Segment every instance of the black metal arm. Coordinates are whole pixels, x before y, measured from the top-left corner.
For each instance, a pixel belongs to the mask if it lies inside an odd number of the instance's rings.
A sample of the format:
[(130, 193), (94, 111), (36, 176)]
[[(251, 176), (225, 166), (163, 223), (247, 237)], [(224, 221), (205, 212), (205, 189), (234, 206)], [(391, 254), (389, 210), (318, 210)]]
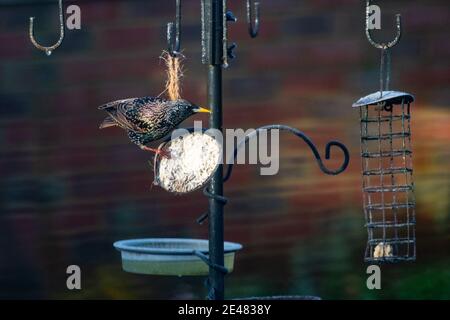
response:
[[(316, 147), (310, 138), (306, 134), (299, 130), (295, 128), (285, 125), (276, 124), (274, 125), (269, 125), (258, 128), (254, 131), (247, 135), (244, 140), (240, 142), (238, 146), (235, 148), (232, 160), (235, 160), (238, 154), (239, 149), (247, 143), (251, 139), (256, 136), (260, 132), (264, 130), (272, 130), (276, 129), (290, 132), (300, 138), (304, 140), (306, 144), (310, 147), (319, 166), (322, 172), (329, 175), (337, 175), (343, 172), (347, 167), (349, 163), (349, 153), (346, 147), (341, 143), (337, 141), (332, 141), (327, 144), (325, 150), (325, 159), (330, 159), (331, 149), (332, 146), (338, 146), (344, 154), (344, 161), (340, 167), (335, 170), (331, 170), (327, 168), (324, 164), (322, 159)], [(226, 173), (224, 177), (224, 182), (229, 180), (231, 176), (233, 169), (233, 165), (232, 161), (228, 161), (231, 162), (228, 164)]]

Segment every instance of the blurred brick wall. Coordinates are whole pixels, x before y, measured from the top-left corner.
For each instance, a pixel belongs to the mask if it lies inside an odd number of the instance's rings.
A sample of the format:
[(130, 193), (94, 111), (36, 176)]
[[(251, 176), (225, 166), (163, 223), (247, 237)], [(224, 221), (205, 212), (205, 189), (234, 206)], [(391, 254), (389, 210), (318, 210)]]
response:
[[(321, 152), (329, 140), (340, 140), (350, 148), (352, 158), (350, 166), (344, 174), (334, 177), (322, 174), (305, 144), (293, 137), (281, 135), (281, 172), (275, 177), (259, 176), (256, 166), (239, 166), (225, 188), (231, 202), (226, 206), (226, 240), (241, 242), (245, 249), (238, 254), (235, 271), (227, 279), (228, 296), (287, 294), (314, 294), (329, 298), (449, 297), (450, 293), (439, 285), (448, 280), (450, 170), (448, 161), (450, 136), (450, 77), (449, 8), (447, 0), (417, 1), (379, 1), (383, 11), (383, 31), (377, 37), (389, 39), (393, 36), (393, 17), (398, 11), (403, 15), (404, 33), (402, 41), (392, 52), (392, 87), (413, 93), (418, 98), (413, 108), (413, 126), (418, 223), (418, 260), (416, 264), (386, 267), (382, 292), (369, 292), (365, 287), (365, 268), (363, 261), (366, 237), (361, 203), (358, 113), (350, 107), (357, 98), (378, 90), (379, 52), (369, 45), (364, 34), (364, 4), (357, 0), (262, 0), (261, 35), (253, 40), (248, 37), (243, 1), (228, 1), (240, 22), (230, 25), (230, 40), (238, 43), (237, 58), (224, 73), (224, 127), (254, 128), (269, 123), (287, 124), (301, 129), (313, 139)], [(174, 196), (151, 186), (153, 177), (148, 162), (152, 157), (130, 143), (124, 133), (119, 129), (97, 130), (104, 115), (95, 108), (106, 102), (121, 98), (159, 94), (163, 89), (165, 71), (159, 56), (166, 46), (165, 24), (174, 19), (174, 1), (114, 0), (73, 1), (64, 3), (80, 5), (82, 12), (82, 31), (67, 31), (63, 44), (49, 57), (34, 48), (28, 38), (28, 16), (36, 16), (36, 35), (41, 43), (53, 43), (58, 37), (56, 3), (0, 5), (0, 288), (0, 298), (203, 298), (202, 279), (135, 276), (121, 271), (119, 254), (112, 249), (112, 242), (120, 239), (146, 237), (207, 237), (207, 227), (196, 225), (195, 220), (207, 207), (201, 192), (183, 196)], [(183, 85), (183, 96), (202, 105), (206, 102), (206, 70), (200, 61), (200, 1), (187, 0), (183, 2), (182, 39), (187, 73)], [(65, 268), (70, 264), (79, 264), (83, 271), (83, 291), (74, 293), (65, 289)], [(334, 154), (330, 166), (338, 167), (341, 154)]]

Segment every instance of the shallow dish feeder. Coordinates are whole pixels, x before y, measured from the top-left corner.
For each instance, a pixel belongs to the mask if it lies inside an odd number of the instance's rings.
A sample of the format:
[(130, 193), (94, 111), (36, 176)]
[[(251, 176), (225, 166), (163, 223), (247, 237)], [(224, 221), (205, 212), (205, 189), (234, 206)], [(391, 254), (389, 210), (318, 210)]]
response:
[[(208, 240), (190, 239), (160, 238), (151, 238), (147, 239), (135, 239), (118, 241), (114, 243), (114, 247), (121, 252), (123, 270), (132, 273), (154, 275), (183, 276), (199, 276), (208, 275), (209, 267), (201, 257), (209, 257)], [(236, 251), (242, 250), (242, 245), (237, 243), (228, 242), (224, 242), (224, 265), (228, 272), (232, 271), (234, 267), (234, 260)]]
[(156, 155), (154, 162), (155, 179), (154, 184), (159, 186), (168, 191), (174, 193), (182, 194), (194, 191), (204, 186), (212, 177), (219, 165), (222, 158), (221, 153), (222, 149), (220, 144), (212, 137), (203, 133), (196, 132), (180, 136), (162, 144), (160, 148), (164, 153), (170, 155), (170, 157), (163, 157)]

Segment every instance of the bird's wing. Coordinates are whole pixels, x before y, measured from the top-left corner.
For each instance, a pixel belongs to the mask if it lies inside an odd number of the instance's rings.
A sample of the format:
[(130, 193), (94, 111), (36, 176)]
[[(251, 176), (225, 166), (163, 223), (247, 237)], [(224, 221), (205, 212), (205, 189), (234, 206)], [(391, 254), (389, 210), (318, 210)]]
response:
[(110, 102), (107, 103), (98, 107), (99, 110), (103, 110), (107, 111), (110, 109), (116, 109), (119, 104), (132, 102), (137, 100), (140, 98), (126, 98), (128, 99), (123, 99)]
[(137, 125), (138, 122), (136, 118), (139, 113), (143, 107), (153, 102), (157, 98), (147, 97), (142, 98), (132, 98), (114, 101), (106, 104), (99, 107), (100, 110), (105, 110), (118, 125), (123, 128), (129, 130), (137, 132), (143, 132), (144, 130)]

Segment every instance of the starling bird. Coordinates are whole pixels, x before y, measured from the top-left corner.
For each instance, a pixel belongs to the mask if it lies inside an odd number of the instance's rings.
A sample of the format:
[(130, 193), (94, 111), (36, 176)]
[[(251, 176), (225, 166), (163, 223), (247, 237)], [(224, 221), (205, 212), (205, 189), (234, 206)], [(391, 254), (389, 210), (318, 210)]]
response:
[(173, 129), (186, 119), (196, 113), (206, 112), (211, 114), (210, 110), (196, 106), (188, 101), (182, 99), (171, 101), (153, 97), (144, 97), (140, 98), (132, 98), (110, 102), (98, 108), (105, 111), (109, 114), (100, 125), (100, 129), (114, 126), (118, 126), (126, 130), (131, 141), (138, 145), (141, 149), (164, 155), (161, 150), (150, 148), (145, 145), (151, 142), (158, 140), (170, 133)]

